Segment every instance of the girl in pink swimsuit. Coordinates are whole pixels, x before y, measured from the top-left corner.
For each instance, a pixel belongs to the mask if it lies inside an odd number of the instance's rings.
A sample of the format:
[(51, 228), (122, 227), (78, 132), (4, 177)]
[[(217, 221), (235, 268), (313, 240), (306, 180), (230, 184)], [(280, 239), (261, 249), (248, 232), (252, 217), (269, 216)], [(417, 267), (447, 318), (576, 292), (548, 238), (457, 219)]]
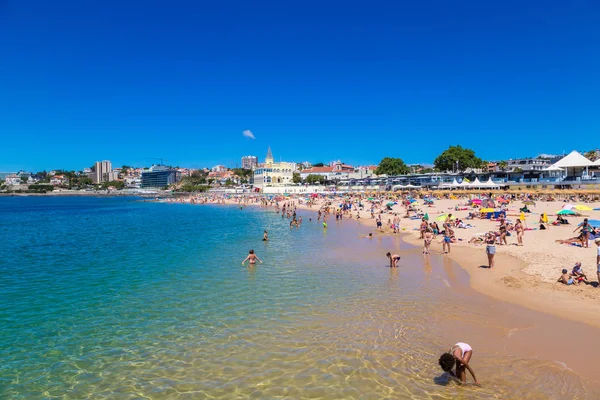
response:
[[(474, 380), (475, 384), (479, 384), (475, 375), (472, 369), (468, 364), (473, 353), (471, 346), (460, 341), (450, 348), (449, 352), (442, 354), (439, 360), (439, 364), (444, 371), (449, 373), (454, 377), (460, 380), (461, 382), (466, 383), (466, 374), (465, 369), (468, 369)], [(456, 364), (456, 373), (452, 373), (452, 369)]]

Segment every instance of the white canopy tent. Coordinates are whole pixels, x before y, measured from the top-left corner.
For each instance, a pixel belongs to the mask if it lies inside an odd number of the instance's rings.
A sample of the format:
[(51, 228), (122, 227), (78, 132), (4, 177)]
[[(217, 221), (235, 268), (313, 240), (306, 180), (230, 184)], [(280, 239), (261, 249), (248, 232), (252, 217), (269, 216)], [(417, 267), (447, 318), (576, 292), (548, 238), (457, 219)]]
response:
[(481, 187), (481, 183), (477, 177), (475, 179), (469, 186), (476, 188), (477, 188)]
[(589, 175), (588, 167), (594, 167), (594, 163), (582, 155), (578, 152), (574, 150), (566, 156), (546, 169), (546, 170), (553, 171), (549, 168), (560, 168), (565, 170), (565, 173), (568, 177), (568, 169), (572, 167), (573, 174), (575, 174), (575, 168), (585, 168), (585, 176)]
[(480, 184), (480, 187), (485, 188), (491, 188), (489, 189), (495, 188), (499, 188), (500, 186), (496, 184), (492, 181), (491, 176), (487, 181)]

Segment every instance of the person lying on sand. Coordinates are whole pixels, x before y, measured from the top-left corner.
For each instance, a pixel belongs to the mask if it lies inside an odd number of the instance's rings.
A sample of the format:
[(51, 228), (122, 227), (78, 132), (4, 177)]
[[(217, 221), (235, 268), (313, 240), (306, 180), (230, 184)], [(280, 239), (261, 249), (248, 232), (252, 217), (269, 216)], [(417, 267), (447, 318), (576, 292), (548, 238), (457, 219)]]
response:
[(583, 234), (579, 234), (581, 235), (567, 239), (562, 240), (562, 239), (555, 240), (556, 243), (565, 244), (572, 244), (577, 243), (581, 244), (582, 247), (584, 243), (585, 238), (584, 240)]
[(562, 283), (566, 285), (571, 285), (575, 283), (574, 279), (568, 274), (568, 270), (567, 269), (563, 269), (560, 277), (557, 281), (557, 282)]

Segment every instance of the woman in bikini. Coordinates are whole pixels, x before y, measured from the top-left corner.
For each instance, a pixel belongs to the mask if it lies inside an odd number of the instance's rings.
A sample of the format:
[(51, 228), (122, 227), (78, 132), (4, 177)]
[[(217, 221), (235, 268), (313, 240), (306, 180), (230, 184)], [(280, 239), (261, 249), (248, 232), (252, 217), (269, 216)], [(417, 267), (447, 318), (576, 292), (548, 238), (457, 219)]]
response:
[(249, 250), (249, 254), (248, 255), (244, 261), (242, 261), (242, 266), (244, 265), (246, 261), (249, 261), (250, 266), (251, 265), (255, 265), (257, 260), (262, 264), (263, 262), (254, 254), (254, 250)]
[(490, 269), (493, 268), (494, 264), (494, 257), (496, 250), (495, 244), (496, 238), (495, 234), (491, 233), (493, 232), (488, 232), (486, 235), (485, 239), (486, 247), (486, 252), (488, 259), (488, 266)]
[(523, 246), (523, 239), (524, 229), (520, 219), (517, 219), (515, 225), (515, 230), (517, 235), (518, 245), (519, 246)]
[[(444, 371), (449, 373), (463, 383), (466, 383), (467, 378), (465, 370), (467, 368), (477, 385), (479, 384), (473, 370), (468, 364), (473, 354), (473, 350), (471, 346), (460, 341), (450, 348), (449, 352), (442, 354), (439, 360), (439, 364)], [(452, 373), (452, 369), (456, 364), (456, 373)]]
[(424, 235), (424, 243), (423, 254), (429, 254), (430, 246), (433, 239), (433, 235), (431, 227), (427, 227), (425, 232)]

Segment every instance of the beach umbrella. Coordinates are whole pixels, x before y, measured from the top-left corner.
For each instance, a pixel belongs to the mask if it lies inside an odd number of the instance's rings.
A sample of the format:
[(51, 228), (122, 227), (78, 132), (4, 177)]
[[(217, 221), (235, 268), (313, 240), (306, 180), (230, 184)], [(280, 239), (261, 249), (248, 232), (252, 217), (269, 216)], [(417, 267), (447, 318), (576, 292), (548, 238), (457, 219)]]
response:
[(371, 197), (367, 198), (368, 201), (372, 201), (373, 199), (373, 197)]
[(429, 221), (429, 217), (427, 212), (424, 217), (425, 220), (428, 221)]
[(414, 199), (412, 199), (411, 198), (410, 203), (414, 203), (418, 201)]
[(564, 210), (570, 210), (574, 208), (575, 208), (575, 206), (571, 204), (566, 204), (561, 208)]
[(593, 209), (589, 207), (584, 205), (576, 205), (574, 208), (580, 211), (590, 211)]
[(559, 211), (558, 210), (557, 215), (576, 215), (577, 213), (571, 210), (565, 209), (563, 209)]
[[(593, 227), (596, 228), (600, 228), (600, 220), (588, 220), (588, 224)], [(580, 226), (582, 224), (581, 222)]]
[(495, 212), (495, 209), (493, 208), (484, 208), (480, 210), (480, 212), (485, 213), (491, 212)]
[[(443, 214), (439, 216), (436, 219), (436, 221), (441, 222), (446, 221), (448, 217), (446, 214)], [(454, 219), (455, 217), (453, 216), (449, 219)]]
[(473, 199), (471, 202), (474, 204), (481, 204), (482, 202), (482, 200), (480, 199)]
[(385, 205), (389, 207), (390, 207), (397, 204), (396, 202), (389, 202)]

